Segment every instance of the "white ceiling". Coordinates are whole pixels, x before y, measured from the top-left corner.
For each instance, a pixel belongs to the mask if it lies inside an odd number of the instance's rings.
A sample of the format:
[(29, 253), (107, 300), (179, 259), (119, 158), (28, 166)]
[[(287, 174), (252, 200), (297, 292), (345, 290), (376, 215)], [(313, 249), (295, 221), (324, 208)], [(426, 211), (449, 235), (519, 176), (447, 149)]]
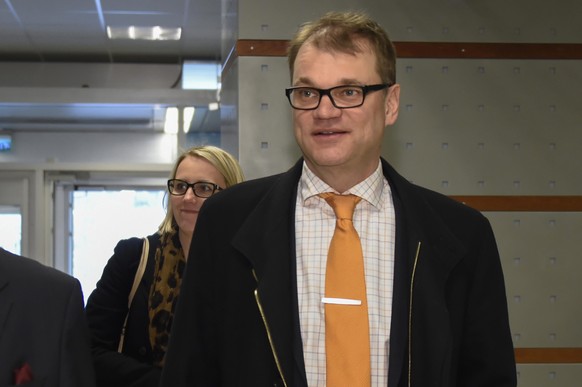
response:
[[(219, 59), (221, 30), (220, 0), (0, 0), (0, 61), (63, 61), (136, 62), (177, 63), (184, 59)], [(177, 42), (141, 42), (126, 40), (111, 41), (107, 39), (106, 29), (107, 25), (116, 27), (131, 26), (149, 26), (182, 27), (182, 39)]]
[[(177, 69), (186, 60), (219, 61), (221, 48), (221, 0), (0, 0), (0, 63), (24, 62), (41, 65), (48, 63), (153, 64), (176, 64)], [(131, 100), (111, 104), (104, 101), (71, 109), (61, 101), (55, 106), (50, 100), (45, 103), (16, 104), (6, 100), (0, 101), (0, 129), (17, 130), (56, 130), (60, 127), (67, 131), (76, 128), (83, 130), (121, 130), (125, 118), (133, 124), (126, 126), (127, 130), (160, 130), (160, 105), (140, 102), (138, 106), (129, 107)], [(106, 26), (122, 27), (131, 25), (145, 26), (182, 27), (181, 41), (152, 41), (108, 40)], [(203, 104), (198, 107), (194, 130), (206, 130), (217, 125), (218, 113), (209, 113)], [(0, 88), (8, 86), (0, 83)]]

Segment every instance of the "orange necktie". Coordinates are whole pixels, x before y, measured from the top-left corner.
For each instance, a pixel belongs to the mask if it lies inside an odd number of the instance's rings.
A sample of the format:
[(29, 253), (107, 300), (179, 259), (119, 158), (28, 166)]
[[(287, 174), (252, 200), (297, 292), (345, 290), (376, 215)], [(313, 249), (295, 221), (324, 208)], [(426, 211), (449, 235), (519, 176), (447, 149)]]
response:
[(353, 195), (338, 195), (331, 193), (320, 194), (334, 210), (337, 219), (335, 231), (329, 248), (326, 272), (325, 297), (323, 301), (325, 305), (326, 355), (326, 378), (328, 387), (348, 386), (353, 387), (370, 386), (371, 381), (370, 360), (370, 345), (368, 315), (363, 257), (360, 239), (353, 225), (352, 219), (355, 206), (362, 199)]

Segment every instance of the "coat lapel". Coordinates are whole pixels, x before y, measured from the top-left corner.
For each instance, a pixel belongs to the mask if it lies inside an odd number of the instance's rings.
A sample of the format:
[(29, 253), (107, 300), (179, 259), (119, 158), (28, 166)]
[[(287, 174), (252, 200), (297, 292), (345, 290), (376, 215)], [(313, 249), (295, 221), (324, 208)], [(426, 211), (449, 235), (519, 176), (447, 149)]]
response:
[[(424, 347), (429, 353), (421, 357), (431, 359), (444, 359), (448, 350), (446, 332), (448, 324), (448, 318), (444, 295), (446, 282), (450, 272), (463, 256), (465, 248), (452, 234), (431, 205), (421, 193), (423, 189), (414, 186), (396, 172), (383, 160), (384, 173), (390, 185), (393, 194), (396, 214), (396, 237), (394, 291), (393, 296), (393, 313), (390, 343), (389, 387), (399, 386), (400, 380), (408, 377), (410, 339), (414, 343), (414, 347), (418, 348), (419, 343), (427, 337), (431, 338), (431, 344)], [(410, 303), (411, 281), (414, 269), (415, 275), (413, 289), (413, 305), (411, 310)], [(437, 381), (441, 375), (423, 375), (429, 380)], [(423, 365), (413, 362), (412, 371), (418, 371), (419, 367), (425, 369)], [(423, 333), (422, 338), (417, 335), (420, 329)]]
[(292, 291), (296, 287), (295, 268), (294, 216), (298, 181), (300, 176), (303, 161), (301, 159), (291, 170), (278, 176), (271, 188), (247, 218), (233, 240), (233, 246), (246, 256), (251, 263), (258, 281), (257, 290), (267, 321), (284, 374), (288, 379), (299, 369), (305, 371), (301, 352), (296, 293)]

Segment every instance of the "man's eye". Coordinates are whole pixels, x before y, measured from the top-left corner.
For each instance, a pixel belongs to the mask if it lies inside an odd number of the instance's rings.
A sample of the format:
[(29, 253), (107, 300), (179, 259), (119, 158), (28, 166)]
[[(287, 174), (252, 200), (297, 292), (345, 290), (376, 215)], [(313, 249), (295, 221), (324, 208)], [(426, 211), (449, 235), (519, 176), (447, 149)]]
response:
[(176, 183), (174, 187), (176, 188), (174, 189), (181, 190), (186, 190), (188, 186), (186, 183)]
[(317, 96), (317, 94), (314, 90), (310, 89), (302, 89), (300, 92), (300, 96), (304, 98), (309, 98)]
[(342, 95), (349, 97), (358, 96), (361, 92), (359, 89), (355, 88), (345, 88), (347, 89), (342, 89)]

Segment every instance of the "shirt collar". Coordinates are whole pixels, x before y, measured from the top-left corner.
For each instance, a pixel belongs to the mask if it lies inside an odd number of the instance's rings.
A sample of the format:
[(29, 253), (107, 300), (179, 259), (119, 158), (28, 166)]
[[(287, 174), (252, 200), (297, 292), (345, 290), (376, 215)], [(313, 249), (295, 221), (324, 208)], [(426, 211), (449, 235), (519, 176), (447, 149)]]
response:
[[(368, 178), (347, 190), (344, 194), (353, 194), (360, 197), (379, 210), (382, 206), (381, 198), (385, 186), (389, 190), (389, 185), (384, 183), (384, 177), (380, 160), (379, 159), (377, 168)], [(324, 182), (312, 172), (304, 161), (303, 164), (302, 174), (299, 183), (299, 193), (301, 202), (305, 205), (314, 197), (321, 193), (328, 192), (340, 194)]]

